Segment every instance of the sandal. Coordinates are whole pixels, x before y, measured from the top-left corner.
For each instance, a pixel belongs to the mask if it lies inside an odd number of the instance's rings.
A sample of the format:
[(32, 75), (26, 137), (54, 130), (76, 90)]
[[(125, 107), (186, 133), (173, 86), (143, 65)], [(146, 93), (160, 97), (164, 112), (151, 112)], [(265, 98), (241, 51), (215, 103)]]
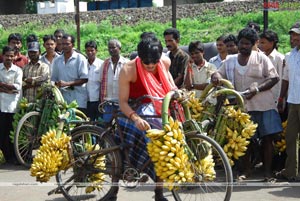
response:
[(288, 179), (282, 172), (278, 172), (276, 173), (275, 174), (275, 178), (281, 180), (288, 180)]
[(285, 176), (282, 172), (277, 172), (275, 175), (276, 178), (282, 180), (284, 180), (290, 182), (300, 182), (300, 178), (299, 176), (293, 177), (289, 177)]
[(272, 177), (265, 177), (263, 181), (264, 182), (271, 184), (272, 184), (276, 183), (277, 179)]
[(247, 179), (247, 176), (244, 174), (240, 175), (238, 175), (237, 180), (239, 181), (243, 181)]

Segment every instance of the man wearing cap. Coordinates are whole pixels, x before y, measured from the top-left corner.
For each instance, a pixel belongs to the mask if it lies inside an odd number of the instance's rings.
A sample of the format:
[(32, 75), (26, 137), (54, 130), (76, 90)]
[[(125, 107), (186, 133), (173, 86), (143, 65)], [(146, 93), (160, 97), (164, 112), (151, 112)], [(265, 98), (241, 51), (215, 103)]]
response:
[(278, 108), (279, 112), (283, 112), (283, 100), (286, 96), (289, 107), (288, 110), (288, 122), (286, 130), (286, 137), (285, 135), (286, 143), (286, 151), (287, 157), (285, 167), (281, 172), (277, 173), (277, 177), (280, 178), (286, 179), (289, 181), (300, 181), (299, 169), (298, 164), (298, 151), (297, 146), (298, 140), (298, 136), (300, 132), (300, 90), (299, 92), (300, 84), (300, 46), (300, 27), (298, 23), (298, 26), (294, 26), (290, 29), (289, 33), (291, 38), (291, 42), (294, 46), (289, 55), (286, 59), (286, 65), (284, 69), (281, 89), (280, 96), (278, 100)]
[(36, 96), (37, 90), (42, 84), (49, 81), (49, 66), (45, 63), (44, 63), (39, 60), (40, 56), (40, 46), (38, 42), (31, 42), (29, 43), (28, 44), (28, 54), (30, 61), (23, 69), (23, 85), (22, 83), (23, 91), (23, 95), (26, 99), (27, 97), (28, 102), (33, 102), (36, 100)]

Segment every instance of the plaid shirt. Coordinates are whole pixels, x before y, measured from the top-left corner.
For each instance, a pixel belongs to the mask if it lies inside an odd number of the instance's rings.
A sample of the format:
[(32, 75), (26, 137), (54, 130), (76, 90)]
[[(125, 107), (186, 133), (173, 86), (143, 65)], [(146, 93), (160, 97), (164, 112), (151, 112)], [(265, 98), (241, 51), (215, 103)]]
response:
[(39, 61), (35, 64), (30, 63), (26, 65), (23, 69), (23, 80), (30, 78), (32, 78), (33, 82), (32, 85), (34, 86), (30, 88), (24, 88), (24, 86), (28, 83), (23, 82), (23, 96), (28, 99), (28, 102), (35, 102), (37, 90), (40, 85), (45, 82), (49, 82), (49, 66), (46, 64)]

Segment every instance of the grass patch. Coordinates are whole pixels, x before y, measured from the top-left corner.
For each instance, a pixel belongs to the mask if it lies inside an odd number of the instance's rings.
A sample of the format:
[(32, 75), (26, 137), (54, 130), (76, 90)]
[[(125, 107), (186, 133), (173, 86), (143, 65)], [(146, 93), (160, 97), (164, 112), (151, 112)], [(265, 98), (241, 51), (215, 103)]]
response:
[[(232, 16), (223, 17), (211, 11), (204, 11), (204, 14), (195, 18), (186, 18), (177, 20), (177, 28), (181, 33), (180, 45), (187, 45), (192, 41), (199, 40), (205, 43), (213, 41), (219, 36), (223, 34), (237, 34), (249, 21), (253, 21), (259, 23), (263, 29), (263, 12), (247, 13), (237, 13)], [(120, 40), (122, 44), (122, 54), (128, 56), (131, 52), (136, 50), (137, 43), (138, 43), (140, 34), (145, 31), (154, 31), (165, 46), (163, 35), (164, 30), (172, 26), (171, 22), (165, 23), (142, 21), (138, 24), (134, 26), (123, 25), (121, 26), (113, 26), (110, 20), (107, 19), (98, 24), (92, 23), (81, 24), (81, 32), (80, 36), (81, 40), (81, 51), (84, 51), (84, 44), (90, 40), (95, 40), (98, 45), (98, 57), (103, 59), (109, 56), (107, 49), (107, 43), (109, 39), (116, 38)], [(300, 11), (277, 11), (275, 12), (269, 12), (269, 28), (275, 31), (279, 36), (279, 51), (285, 53), (290, 51), (288, 30), (297, 21), (299, 21)], [(76, 27), (74, 23), (64, 23), (63, 21), (47, 27), (37, 23), (29, 23), (21, 27), (12, 28), (5, 30), (0, 28), (0, 32), (1, 36), (0, 43), (2, 47), (7, 44), (7, 38), (10, 33), (18, 32), (22, 34), (24, 39), (23, 45), (25, 43), (25, 39), (27, 35), (34, 33), (40, 38), (40, 42), (42, 43), (42, 37), (46, 34), (52, 34), (56, 28), (62, 28), (67, 31), (67, 32), (76, 36)], [(22, 52), (26, 53), (26, 48), (22, 47)]]

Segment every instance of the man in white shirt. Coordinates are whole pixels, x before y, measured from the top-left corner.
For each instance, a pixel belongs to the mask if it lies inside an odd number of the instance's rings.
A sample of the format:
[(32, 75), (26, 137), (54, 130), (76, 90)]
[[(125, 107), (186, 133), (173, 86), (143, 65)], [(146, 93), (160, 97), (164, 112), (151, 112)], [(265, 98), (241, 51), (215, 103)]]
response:
[(217, 70), (216, 66), (206, 61), (203, 56), (205, 54), (204, 49), (204, 44), (199, 41), (193, 41), (189, 44), (188, 51), (189, 49), (190, 56), (193, 62), (189, 64), (188, 68), (186, 69), (185, 76), (184, 84), (186, 89), (196, 91), (196, 97), (200, 97), (202, 92), (205, 88), (210, 82), (211, 75)]
[(55, 58), (59, 56), (59, 54), (55, 51), (56, 45), (56, 40), (55, 36), (51, 35), (45, 35), (43, 38), (43, 45), (46, 51), (45, 54), (42, 55), (40, 59), (42, 62), (48, 64), (49, 68), (50, 75), (51, 75), (53, 62)]
[(268, 30), (260, 34), (259, 45), (259, 49), (265, 53), (269, 58), (276, 69), (277, 72), (279, 76), (279, 82), (271, 88), (271, 90), (274, 96), (274, 100), (276, 104), (280, 94), (281, 83), (283, 71), (283, 67), (284, 55), (280, 53), (277, 51), (279, 39), (278, 38), (277, 33), (271, 30)]
[(255, 135), (253, 136), (246, 152), (246, 155), (239, 159), (240, 163), (238, 168), (240, 172), (238, 179), (241, 180), (246, 179), (251, 173), (251, 155), (256, 153), (251, 151), (254, 150), (253, 144), (258, 138), (261, 142), (261, 146), (263, 154), (264, 174), (266, 182), (275, 182), (272, 173), (273, 141), (275, 136), (282, 132), (281, 120), (279, 115), (276, 110), (276, 106), (271, 89), (278, 81), (279, 77), (274, 66), (268, 57), (260, 51), (253, 51), (253, 47), (258, 39), (257, 33), (252, 28), (243, 28), (238, 35), (238, 41), (239, 53), (234, 55), (227, 56), (226, 60), (224, 60), (220, 68), (212, 76), (212, 82), (217, 85), (222, 77), (231, 81), (237, 91), (243, 91), (248, 90), (248, 93), (244, 95), (245, 108), (250, 115), (253, 122), (258, 124)]
[(97, 51), (97, 45), (95, 41), (88, 41), (85, 45), (85, 49), (87, 57), (88, 63), (88, 75), (87, 90), (88, 94), (87, 111), (87, 115), (90, 119), (92, 121), (96, 121), (100, 115), (98, 109), (99, 102), (100, 84), (100, 68), (104, 61), (96, 57)]
[(298, 154), (299, 150), (297, 146), (300, 129), (299, 125), (300, 123), (300, 95), (299, 91), (300, 85), (300, 47), (300, 26), (298, 25), (297, 27), (293, 27), (289, 32), (291, 39), (292, 43), (294, 47), (286, 60), (286, 65), (284, 70), (281, 89), (280, 96), (278, 100), (278, 108), (279, 112), (283, 112), (283, 99), (287, 97), (287, 101), (289, 106), (288, 111), (288, 115), (286, 133), (285, 139), (286, 141), (286, 151), (287, 157), (285, 165), (285, 169), (278, 173), (277, 177), (286, 179), (290, 181), (300, 181), (299, 168)]
[(0, 64), (0, 148), (4, 155), (6, 162), (16, 164), (17, 162), (14, 153), (14, 149), (9, 136), (12, 129), (13, 116), (17, 109), (18, 102), (20, 98), (22, 85), (22, 78), (23, 74), (22, 69), (12, 63), (15, 57), (13, 47), (5, 46), (2, 51), (3, 59), (3, 63)]
[[(130, 60), (120, 55), (121, 49), (121, 43), (119, 40), (115, 39), (111, 39), (108, 43), (108, 50), (111, 57), (107, 58), (103, 63), (101, 67), (100, 74), (101, 89), (100, 92), (100, 101), (102, 102), (105, 100), (118, 100), (119, 96), (119, 75), (121, 68), (123, 68), (124, 64), (128, 62)], [(104, 113), (103, 118), (105, 122), (109, 122), (111, 118), (111, 114), (105, 114)], [(107, 113), (111, 112), (114, 108), (113, 106), (107, 106), (105, 109), (105, 113)]]

